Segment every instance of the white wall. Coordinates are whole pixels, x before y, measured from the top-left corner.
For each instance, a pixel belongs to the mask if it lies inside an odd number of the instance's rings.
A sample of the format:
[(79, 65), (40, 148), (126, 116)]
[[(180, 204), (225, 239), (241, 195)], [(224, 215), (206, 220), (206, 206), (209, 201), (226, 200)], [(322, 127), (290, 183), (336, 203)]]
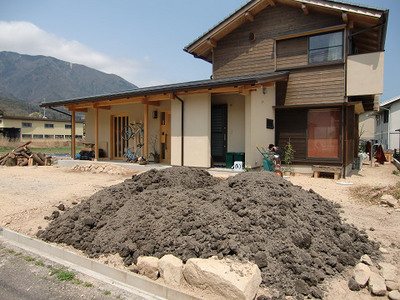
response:
[(400, 129), (400, 100), (399, 100), (395, 102), (390, 106), (390, 117), (389, 115), (390, 121), (389, 119), (390, 125), (390, 143), (389, 145), (390, 149), (399, 149), (400, 147), (399, 142), (400, 136), (399, 134), (400, 132), (395, 130)]
[(382, 94), (383, 92), (383, 84), (384, 62), (384, 52), (375, 52), (366, 54), (352, 55), (348, 56), (347, 61), (347, 96), (367, 95)]
[[(198, 94), (194, 95), (189, 95), (180, 97), (184, 100), (184, 166), (203, 167), (211, 167), (211, 148), (210, 144), (211, 136), (211, 98), (210, 94)], [(173, 100), (171, 104), (172, 117), (171, 132), (172, 132), (171, 139), (171, 165), (181, 165), (181, 108), (181, 103), (177, 100)]]
[(275, 136), (275, 129), (266, 129), (266, 119), (268, 118), (274, 120), (274, 128), (275, 126), (275, 115), (273, 107), (275, 104), (275, 87), (268, 88), (260, 88), (253, 92), (248, 96), (246, 96), (245, 113), (245, 140), (246, 142), (245, 147), (246, 159), (245, 166), (248, 168), (262, 167), (262, 155), (256, 150), (256, 145), (262, 145), (266, 146), (271, 143), (274, 144)]

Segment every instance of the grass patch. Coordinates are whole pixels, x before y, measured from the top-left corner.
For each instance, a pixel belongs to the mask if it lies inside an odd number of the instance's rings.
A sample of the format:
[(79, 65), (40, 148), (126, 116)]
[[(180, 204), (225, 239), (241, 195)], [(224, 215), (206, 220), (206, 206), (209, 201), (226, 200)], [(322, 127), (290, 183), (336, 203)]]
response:
[(26, 261), (30, 262), (35, 261), (35, 259), (29, 256), (25, 256), (22, 258)]
[(85, 287), (93, 287), (93, 284), (86, 282), (82, 285)]
[(61, 281), (72, 281), (75, 277), (75, 273), (74, 273), (63, 268), (60, 268), (48, 267), (51, 271), (50, 276), (56, 275), (58, 280)]
[(372, 205), (376, 205), (380, 204), (380, 202), (382, 195), (387, 194), (391, 195), (397, 199), (400, 199), (400, 181), (395, 186), (377, 187), (373, 187), (369, 185), (363, 185), (352, 187), (349, 189), (351, 197), (361, 202), (366, 203)]
[(40, 261), (36, 261), (35, 264), (35, 265), (43, 267), (46, 265), (42, 262), (44, 261), (38, 260)]
[(111, 295), (111, 292), (107, 290), (104, 292), (104, 295)]
[(9, 249), (6, 251), (11, 254), (15, 254), (17, 252), (13, 251), (15, 250)]
[(71, 281), (73, 285), (74, 284), (79, 285), (83, 284), (83, 281), (75, 278)]
[(17, 257), (21, 256), (23, 254), (20, 252), (13, 254)]
[[(28, 146), (31, 150), (32, 151), (44, 153), (49, 154), (56, 154), (65, 153), (70, 154), (71, 152), (71, 148), (70, 146), (50, 147), (30, 147)], [(0, 156), (5, 154), (13, 150), (14, 148), (15, 147), (1, 146), (0, 147)], [(76, 153), (79, 153), (82, 148), (82, 146), (78, 146), (77, 148), (76, 146)]]

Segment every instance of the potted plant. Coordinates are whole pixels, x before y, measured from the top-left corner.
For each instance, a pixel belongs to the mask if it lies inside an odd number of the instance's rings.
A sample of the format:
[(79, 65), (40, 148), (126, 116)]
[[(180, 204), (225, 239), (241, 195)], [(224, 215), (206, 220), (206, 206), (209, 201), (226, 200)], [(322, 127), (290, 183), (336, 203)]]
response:
[(290, 137), (289, 140), (287, 144), (285, 146), (284, 160), (285, 164), (285, 169), (284, 174), (287, 175), (291, 175), (292, 173), (292, 163), (294, 159), (295, 150), (293, 148), (290, 141)]
[(158, 139), (156, 135), (152, 135), (150, 139), (150, 143), (153, 150), (149, 153), (151, 157), (153, 157), (154, 164), (155, 163), (159, 163), (160, 161), (160, 155), (158, 151)]

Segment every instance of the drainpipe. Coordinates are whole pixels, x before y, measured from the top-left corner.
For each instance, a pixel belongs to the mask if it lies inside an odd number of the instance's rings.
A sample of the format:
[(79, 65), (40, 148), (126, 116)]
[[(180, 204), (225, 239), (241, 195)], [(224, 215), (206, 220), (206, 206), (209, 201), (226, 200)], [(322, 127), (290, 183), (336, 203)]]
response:
[(178, 96), (174, 94), (174, 98), (180, 101), (181, 103), (181, 166), (184, 166), (184, 100), (182, 99)]

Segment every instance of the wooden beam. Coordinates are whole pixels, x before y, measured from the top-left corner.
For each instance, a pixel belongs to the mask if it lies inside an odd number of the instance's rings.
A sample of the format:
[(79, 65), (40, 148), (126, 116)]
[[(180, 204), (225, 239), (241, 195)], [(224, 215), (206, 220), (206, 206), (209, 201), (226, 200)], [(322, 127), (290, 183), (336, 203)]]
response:
[(354, 21), (353, 20), (349, 20), (349, 24), (348, 22), (349, 26), (349, 28), (352, 29), (354, 28)]
[(342, 12), (342, 20), (346, 23), (348, 23), (349, 20), (348, 15), (346, 12)]
[(301, 8), (304, 14), (307, 15), (309, 14), (309, 11), (307, 5), (303, 3), (302, 5), (301, 3)]
[(217, 44), (216, 41), (212, 38), (208, 38), (207, 42), (208, 44), (209, 45), (214, 48), (218, 45)]
[(247, 11), (245, 14), (246, 19), (250, 21), (251, 22), (255, 21), (254, 20), (254, 17), (251, 12)]
[(147, 160), (149, 159), (148, 142), (148, 133), (149, 129), (148, 124), (148, 104), (144, 104), (144, 155)]
[(271, 6), (275, 6), (275, 1), (273, 0), (267, 0), (266, 2)]
[(76, 132), (75, 115), (75, 111), (72, 111), (71, 114), (71, 155), (73, 159), (75, 158), (76, 154), (75, 147), (76, 147), (75, 130)]
[(95, 161), (97, 161), (99, 157), (99, 109), (97, 106), (95, 109)]
[(73, 112), (71, 111), (80, 112), (84, 112), (84, 113), (88, 112), (88, 109), (86, 108), (76, 108), (68, 106), (64, 106), (65, 110), (66, 108), (67, 110)]
[(110, 105), (108, 106), (103, 106), (96, 104), (95, 103), (94, 108), (97, 108), (107, 110), (111, 110), (111, 106)]
[(160, 106), (160, 101), (152, 101), (148, 102), (148, 105), (155, 106)]

